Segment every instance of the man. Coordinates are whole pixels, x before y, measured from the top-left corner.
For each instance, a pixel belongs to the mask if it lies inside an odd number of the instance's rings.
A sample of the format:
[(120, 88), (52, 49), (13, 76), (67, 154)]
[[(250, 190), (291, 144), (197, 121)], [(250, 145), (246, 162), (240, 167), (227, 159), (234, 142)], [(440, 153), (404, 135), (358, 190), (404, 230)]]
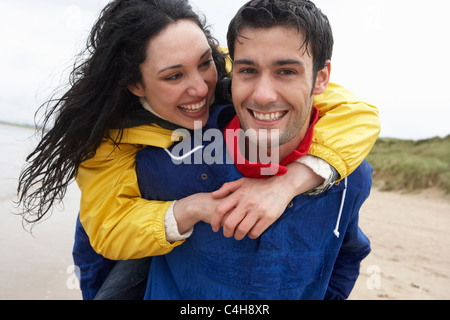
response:
[[(277, 153), (280, 163), (271, 165), (276, 171), (308, 152), (318, 111), (313, 107), (313, 96), (323, 92), (328, 85), (333, 39), (328, 19), (308, 0), (254, 0), (246, 4), (237, 14), (230, 24), (228, 35), (230, 55), (234, 62), (232, 92), (234, 106), (238, 116), (224, 127), (216, 120), (225, 118), (224, 113), (230, 113), (229, 107), (214, 111), (206, 128), (221, 127), (224, 132), (227, 149), (235, 161), (235, 165), (218, 164), (202, 165), (173, 164), (163, 150), (159, 152), (153, 148), (141, 151), (136, 158), (141, 191), (145, 198), (164, 200), (181, 198), (193, 193), (213, 191), (224, 182), (236, 180), (243, 176), (254, 176), (266, 169), (268, 164), (249, 162), (249, 151), (254, 145), (267, 147), (267, 155)], [(370, 243), (358, 226), (358, 210), (369, 194), (371, 185), (371, 167), (365, 161), (349, 177), (320, 196), (296, 196), (281, 217), (257, 239), (244, 238), (241, 242), (213, 231), (207, 223), (198, 223), (189, 239), (166, 256), (153, 257), (148, 284), (146, 298), (152, 299), (344, 299), (348, 297), (358, 276), (360, 262), (370, 251)], [(229, 133), (241, 129), (245, 132), (254, 132), (245, 136), (245, 143), (240, 145), (237, 136)], [(154, 181), (165, 181), (155, 186)]]

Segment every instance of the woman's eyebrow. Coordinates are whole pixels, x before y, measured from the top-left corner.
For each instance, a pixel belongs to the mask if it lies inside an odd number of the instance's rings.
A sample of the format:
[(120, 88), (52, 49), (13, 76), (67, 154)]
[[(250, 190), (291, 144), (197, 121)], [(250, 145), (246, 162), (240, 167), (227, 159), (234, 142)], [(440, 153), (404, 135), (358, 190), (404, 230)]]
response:
[[(183, 67), (183, 65), (181, 64), (176, 64), (178, 65), (173, 65), (165, 67), (162, 69), (157, 73), (158, 75), (168, 70), (175, 69)], [(199, 60), (201, 60), (206, 56), (212, 51), (209, 47), (205, 52), (201, 55)]]
[(210, 53), (212, 52), (211, 48), (209, 48), (201, 55), (200, 60), (201, 60)]
[(158, 75), (168, 70), (173, 69), (181, 68), (184, 65), (179, 64), (177, 65), (168, 66), (162, 69), (157, 73)]

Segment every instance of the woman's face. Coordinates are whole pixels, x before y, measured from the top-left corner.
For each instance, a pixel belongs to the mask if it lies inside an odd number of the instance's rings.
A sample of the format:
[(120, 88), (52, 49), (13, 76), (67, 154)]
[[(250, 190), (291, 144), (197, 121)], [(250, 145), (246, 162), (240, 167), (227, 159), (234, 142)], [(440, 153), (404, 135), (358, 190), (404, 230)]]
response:
[(212, 51), (203, 32), (194, 22), (187, 20), (182, 20), (170, 25), (160, 34), (150, 40), (147, 49), (147, 57), (141, 68), (144, 83), (129, 86), (129, 90), (139, 97), (145, 98), (156, 114), (173, 123), (189, 129), (194, 129), (194, 121), (201, 121), (204, 127), (209, 116), (209, 107), (212, 102), (217, 81), (217, 71), (212, 56)]

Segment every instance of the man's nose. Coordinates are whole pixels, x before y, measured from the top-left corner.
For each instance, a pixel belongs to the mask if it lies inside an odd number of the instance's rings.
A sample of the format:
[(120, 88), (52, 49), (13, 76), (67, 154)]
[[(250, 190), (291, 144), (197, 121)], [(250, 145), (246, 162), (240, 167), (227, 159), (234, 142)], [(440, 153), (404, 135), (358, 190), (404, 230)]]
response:
[(262, 105), (267, 105), (276, 102), (277, 98), (276, 88), (270, 77), (266, 75), (262, 75), (256, 82), (254, 88), (253, 95), (253, 99), (257, 104)]

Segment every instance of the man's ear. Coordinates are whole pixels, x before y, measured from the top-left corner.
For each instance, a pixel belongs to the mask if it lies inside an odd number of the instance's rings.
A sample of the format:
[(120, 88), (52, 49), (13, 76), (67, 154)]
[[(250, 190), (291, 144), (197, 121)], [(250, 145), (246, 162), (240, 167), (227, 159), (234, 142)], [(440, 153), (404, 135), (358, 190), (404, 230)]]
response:
[(145, 95), (145, 90), (142, 84), (140, 83), (135, 83), (137, 84), (132, 84), (127, 86), (128, 90), (134, 94), (135, 95), (139, 97), (144, 97)]
[(326, 89), (330, 80), (331, 68), (331, 61), (327, 60), (326, 65), (323, 69), (319, 70), (316, 79), (315, 86), (313, 91), (313, 95), (318, 95), (324, 92)]

